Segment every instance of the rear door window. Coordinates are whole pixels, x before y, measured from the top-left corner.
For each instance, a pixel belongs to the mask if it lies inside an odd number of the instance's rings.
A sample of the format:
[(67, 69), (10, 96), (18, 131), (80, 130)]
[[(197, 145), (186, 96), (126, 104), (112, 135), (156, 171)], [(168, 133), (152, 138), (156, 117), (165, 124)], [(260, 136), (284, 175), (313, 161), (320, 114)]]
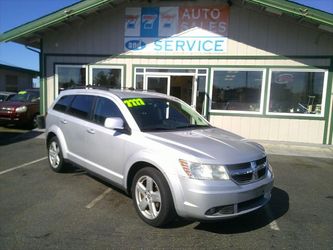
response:
[(91, 112), (95, 96), (81, 95), (76, 95), (74, 99), (69, 108), (68, 113), (76, 117), (87, 120), (89, 119), (90, 112)]

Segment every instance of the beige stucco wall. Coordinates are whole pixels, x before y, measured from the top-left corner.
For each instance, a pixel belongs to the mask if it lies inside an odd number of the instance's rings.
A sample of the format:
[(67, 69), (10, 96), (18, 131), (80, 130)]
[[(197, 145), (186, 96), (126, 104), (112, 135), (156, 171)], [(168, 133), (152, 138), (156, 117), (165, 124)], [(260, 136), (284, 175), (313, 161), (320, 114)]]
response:
[(227, 130), (232, 131), (248, 139), (265, 140), (288, 141), (296, 142), (313, 143), (321, 144), (323, 139), (323, 132), (325, 123), (324, 121), (291, 119), (265, 118), (260, 118), (225, 116), (212, 116), (211, 121), (214, 125)]
[[(259, 56), (264, 55), (333, 55), (333, 34), (321, 30), (285, 16), (280, 17), (255, 8), (236, 2), (230, 8), (230, 14), (228, 30), (228, 39), (227, 52), (215, 54), (224, 56), (237, 55), (255, 55)], [(80, 20), (60, 28), (56, 31), (51, 31), (46, 34), (44, 38), (44, 53), (92, 54), (116, 55), (124, 53), (123, 47), (125, 18), (125, 6), (121, 6), (98, 14), (94, 14), (84, 20)], [(187, 1), (154, 3), (154, 6), (182, 6), (186, 5), (209, 6), (216, 6), (222, 2), (200, 0), (195, 2), (187, 3)], [(162, 53), (158, 55), (194, 55), (197, 53), (176, 52), (178, 53)], [(152, 8), (152, 4), (145, 5)], [(131, 54), (140, 54), (140, 52), (136, 52)], [(145, 6), (144, 3), (139, 6)], [(127, 6), (136, 6), (132, 4)]]

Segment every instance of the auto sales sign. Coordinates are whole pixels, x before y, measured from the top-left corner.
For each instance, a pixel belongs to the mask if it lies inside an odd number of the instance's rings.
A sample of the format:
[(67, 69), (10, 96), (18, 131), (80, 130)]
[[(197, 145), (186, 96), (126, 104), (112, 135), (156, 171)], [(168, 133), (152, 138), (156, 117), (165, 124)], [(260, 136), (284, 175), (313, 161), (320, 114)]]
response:
[(226, 52), (227, 44), (227, 37), (229, 17), (229, 6), (217, 7), (154, 7), (132, 8), (127, 8), (125, 15), (125, 28), (124, 49), (127, 51), (150, 52), (185, 52), (208, 53), (220, 53)]

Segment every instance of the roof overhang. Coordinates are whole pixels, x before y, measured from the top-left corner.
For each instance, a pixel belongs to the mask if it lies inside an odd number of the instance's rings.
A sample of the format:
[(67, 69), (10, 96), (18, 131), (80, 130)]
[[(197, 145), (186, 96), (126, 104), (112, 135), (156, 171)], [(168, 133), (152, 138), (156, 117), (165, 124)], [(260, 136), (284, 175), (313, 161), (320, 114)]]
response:
[(3, 69), (13, 71), (20, 72), (24, 73), (29, 74), (34, 77), (39, 76), (40, 72), (38, 71), (33, 70), (24, 68), (17, 67), (3, 64), (0, 64), (0, 69)]
[(290, 1), (282, 0), (276, 1), (278, 0), (244, 0), (245, 2), (254, 4), (259, 6), (263, 8), (268, 12), (275, 13), (273, 14), (279, 15), (286, 14), (292, 16), (296, 18), (300, 21), (306, 21), (315, 24), (319, 28), (332, 33), (333, 25), (333, 14), (328, 13), (315, 9), (297, 3)]

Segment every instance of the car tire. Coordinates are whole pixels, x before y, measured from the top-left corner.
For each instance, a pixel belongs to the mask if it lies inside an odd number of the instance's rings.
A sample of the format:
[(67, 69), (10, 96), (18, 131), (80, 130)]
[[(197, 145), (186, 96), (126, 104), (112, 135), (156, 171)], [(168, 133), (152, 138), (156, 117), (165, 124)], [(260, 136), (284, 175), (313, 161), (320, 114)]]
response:
[(152, 167), (145, 167), (137, 172), (134, 178), (133, 184), (131, 190), (134, 205), (137, 212), (141, 219), (146, 222), (146, 223), (155, 227), (161, 227), (166, 225), (174, 220), (176, 216), (174, 205), (170, 189), (166, 180), (162, 173), (156, 169)]
[(48, 151), (48, 157), (49, 165), (53, 171), (58, 172), (56, 173), (64, 172), (66, 168), (66, 163), (63, 157), (62, 150), (58, 139), (54, 136), (49, 140), (47, 149)]
[(37, 119), (38, 114), (34, 114), (32, 118), (27, 125), (27, 128), (32, 129), (34, 129), (38, 126)]

